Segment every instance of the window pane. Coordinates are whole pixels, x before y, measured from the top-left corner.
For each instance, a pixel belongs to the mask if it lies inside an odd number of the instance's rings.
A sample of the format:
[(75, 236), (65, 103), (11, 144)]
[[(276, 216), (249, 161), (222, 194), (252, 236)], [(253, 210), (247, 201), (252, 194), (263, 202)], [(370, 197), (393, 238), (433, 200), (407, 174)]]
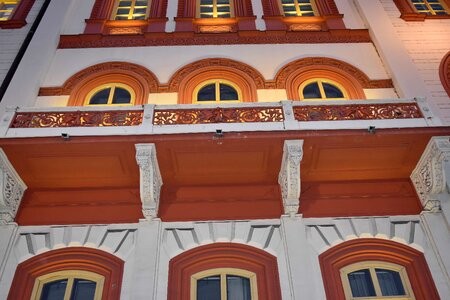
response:
[(97, 105), (102, 104), (106, 104), (108, 103), (108, 99), (111, 89), (112, 88), (107, 88), (98, 92), (91, 97), (89, 104)]
[(238, 100), (238, 94), (236, 90), (232, 87), (228, 85), (224, 84), (220, 84), (220, 100)]
[(115, 90), (113, 97), (112, 104), (126, 104), (131, 103), (131, 94), (125, 89), (118, 87), (116, 87)]
[(353, 297), (365, 297), (376, 296), (372, 280), (370, 275), (370, 271), (367, 269), (360, 270), (348, 274), (348, 277)]
[(66, 288), (67, 284), (67, 279), (63, 279), (65, 280), (62, 280), (46, 283), (43, 288), (40, 300), (63, 300), (64, 298)]
[(391, 270), (381, 269), (375, 269), (382, 293), (383, 296), (395, 296), (406, 295), (401, 279), (400, 274), (397, 272)]
[(313, 82), (304, 87), (303, 91), (303, 95), (304, 99), (314, 99), (321, 98), (320, 91), (319, 87), (317, 82)]
[(96, 283), (92, 281), (83, 279), (74, 279), (74, 284), (72, 288), (72, 292), (70, 300), (93, 300), (95, 295), (96, 285)]
[(220, 276), (211, 276), (198, 280), (197, 281), (197, 300), (221, 300), (221, 292), (220, 287), (221, 289), (220, 280)]
[(251, 300), (251, 296), (250, 281), (248, 278), (246, 278), (238, 276), (226, 275), (227, 281), (227, 300)]
[(206, 86), (199, 90), (197, 97), (197, 101), (214, 101), (216, 100), (215, 89), (215, 85), (214, 83)]
[(326, 98), (344, 98), (344, 96), (341, 90), (335, 86), (331, 84), (325, 83), (323, 83), (323, 87), (325, 92)]

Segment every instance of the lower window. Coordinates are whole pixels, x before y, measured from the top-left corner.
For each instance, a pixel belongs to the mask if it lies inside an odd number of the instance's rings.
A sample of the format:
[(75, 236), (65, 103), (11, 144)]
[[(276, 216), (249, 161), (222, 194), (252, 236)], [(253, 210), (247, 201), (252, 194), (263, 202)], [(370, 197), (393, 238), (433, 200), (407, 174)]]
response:
[(191, 300), (257, 300), (257, 287), (256, 274), (245, 270), (230, 268), (221, 268), (217, 269), (211, 269), (194, 274), (191, 278)]
[(104, 277), (93, 272), (70, 270), (72, 271), (61, 271), (40, 276), (36, 279), (32, 294), (31, 300), (99, 300), (102, 298), (102, 294), (104, 281)]
[(415, 299), (411, 287), (405, 268), (399, 265), (383, 262), (371, 261), (373, 262), (364, 262), (352, 264), (341, 269), (341, 278), (344, 288), (346, 299), (396, 299), (400, 300)]

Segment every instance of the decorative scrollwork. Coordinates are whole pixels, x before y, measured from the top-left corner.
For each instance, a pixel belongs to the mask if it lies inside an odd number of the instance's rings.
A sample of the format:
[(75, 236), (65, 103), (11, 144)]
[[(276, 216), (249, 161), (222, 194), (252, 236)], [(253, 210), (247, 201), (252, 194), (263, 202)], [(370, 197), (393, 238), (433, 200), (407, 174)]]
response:
[(396, 104), (370, 104), (334, 105), (302, 106), (294, 107), (295, 119), (299, 121), (323, 121), (346, 120), (362, 120), (385, 119), (400, 119), (423, 118), (423, 116), (417, 104), (413, 103), (400, 103)]
[(260, 122), (280, 122), (284, 121), (284, 115), (281, 107), (253, 107), (249, 108), (230, 108), (198, 109), (186, 109), (155, 110), (153, 124), (156, 125), (169, 125), (192, 124), (223, 123), (237, 123)]
[(120, 126), (136, 126), (142, 124), (143, 111), (76, 111), (74, 112), (20, 112), (15, 115), (14, 120), (10, 126), (12, 128), (41, 128), (64, 127), (97, 127)]

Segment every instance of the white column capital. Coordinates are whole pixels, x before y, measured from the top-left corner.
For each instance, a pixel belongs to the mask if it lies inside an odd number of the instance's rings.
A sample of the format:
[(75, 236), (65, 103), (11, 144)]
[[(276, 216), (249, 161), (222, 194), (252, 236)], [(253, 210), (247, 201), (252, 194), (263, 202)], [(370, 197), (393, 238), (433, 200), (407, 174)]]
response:
[(284, 143), (282, 163), (278, 179), (278, 182), (281, 188), (284, 211), (284, 213), (293, 216), (298, 213), (300, 192), (301, 188), (300, 175), (300, 162), (303, 156), (303, 140), (286, 140)]
[(433, 137), (428, 144), (423, 154), (416, 167), (411, 174), (411, 178), (425, 211), (436, 211), (440, 210), (441, 204), (441, 200), (450, 198), (450, 194), (447, 185), (446, 176), (450, 177), (450, 174), (446, 174), (445, 170), (450, 161), (450, 136), (444, 137)]
[(150, 220), (157, 217), (160, 197), (160, 192), (162, 184), (162, 178), (160, 172), (156, 155), (156, 148), (154, 144), (135, 144), (136, 152), (136, 160), (140, 170), (140, 194), (142, 205), (142, 209), (144, 216), (147, 220)]
[(24, 193), (27, 188), (26, 184), (23, 181), (15, 170), (2, 149), (0, 147), (0, 167), (1, 171), (0, 180), (0, 225), (5, 225), (5, 224), (13, 222), (22, 199)]

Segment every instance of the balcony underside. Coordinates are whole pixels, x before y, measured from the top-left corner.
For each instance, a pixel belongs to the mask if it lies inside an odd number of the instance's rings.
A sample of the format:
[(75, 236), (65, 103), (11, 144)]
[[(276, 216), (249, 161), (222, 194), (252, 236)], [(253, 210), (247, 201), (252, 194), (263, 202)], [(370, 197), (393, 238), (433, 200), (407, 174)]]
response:
[(218, 137), (211, 133), (86, 137), (73, 137), (66, 141), (59, 137), (8, 139), (0, 139), (0, 145), (17, 171), (28, 187), (16, 220), (20, 225), (136, 222), (142, 217), (139, 193), (139, 170), (135, 158), (135, 143), (155, 143), (163, 183), (158, 216), (165, 221), (276, 218), (283, 214), (281, 196), (277, 181), (282, 159), (284, 140), (304, 140), (301, 179), (300, 213), (307, 217), (417, 214), (422, 210), (409, 178), (431, 136), (449, 135), (450, 128), (426, 128), (380, 129), (373, 133), (362, 130), (340, 130), (224, 133), (223, 137)]

